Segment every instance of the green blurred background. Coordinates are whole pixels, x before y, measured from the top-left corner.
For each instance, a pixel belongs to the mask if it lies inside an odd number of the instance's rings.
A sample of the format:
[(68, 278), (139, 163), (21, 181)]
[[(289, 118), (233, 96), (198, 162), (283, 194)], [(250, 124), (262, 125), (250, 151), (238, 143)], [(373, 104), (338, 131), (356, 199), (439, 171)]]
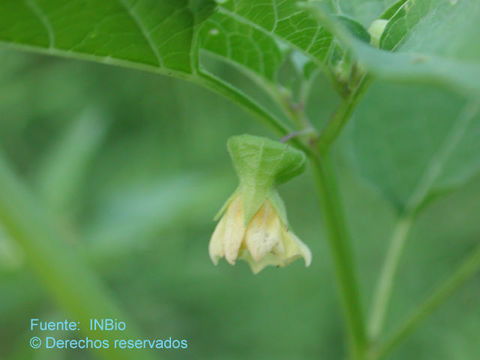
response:
[[(238, 184), (225, 147), (227, 137), (241, 133), (270, 134), (239, 108), (195, 85), (157, 75), (101, 65), (5, 51), (0, 56), (0, 144), (2, 152), (42, 204), (53, 213), (58, 224), (91, 268), (142, 332), (143, 337), (188, 338), (189, 350), (156, 351), (153, 356), (159, 359), (343, 359), (346, 345), (331, 264), (313, 184), (308, 172), (280, 189), (287, 206), (290, 223), (297, 234), (313, 251), (313, 264), (306, 270), (301, 260), (283, 269), (268, 268), (255, 277), (243, 261), (232, 267), (223, 261), (217, 268), (210, 261), (207, 250), (208, 242), (215, 225), (211, 218)], [(478, 176), (465, 187), (433, 203), (416, 222), (402, 262), (389, 313), (387, 330), (391, 330), (445, 278), (480, 237), (480, 180)], [(29, 318), (36, 317), (46, 320), (71, 318), (41, 285), (18, 249), (6, 235), (0, 233), (0, 359), (95, 359), (95, 354), (84, 351), (32, 351), (27, 347)], [(395, 219), (395, 211), (376, 189), (358, 175), (350, 160), (350, 139), (348, 128), (334, 150), (362, 289), (362, 300), (366, 313)], [(480, 279), (478, 275), (418, 330), (391, 359), (473, 360), (480, 354)], [(317, 126), (328, 118), (338, 101), (326, 80), (320, 77), (313, 90), (308, 112)], [(217, 72), (255, 91), (252, 84), (230, 69), (216, 64)], [(374, 108), (376, 100), (369, 98), (363, 106)]]

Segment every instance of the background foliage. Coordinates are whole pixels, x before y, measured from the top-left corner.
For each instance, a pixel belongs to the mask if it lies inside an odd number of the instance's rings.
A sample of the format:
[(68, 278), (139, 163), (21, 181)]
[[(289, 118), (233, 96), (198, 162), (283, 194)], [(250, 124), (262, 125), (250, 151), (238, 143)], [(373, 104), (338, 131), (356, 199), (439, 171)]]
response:
[[(282, 188), (293, 228), (312, 249), (315, 258), (310, 269), (304, 269), (300, 262), (280, 270), (269, 269), (254, 277), (245, 263), (233, 268), (222, 262), (217, 269), (210, 263), (206, 248), (214, 223), (210, 220), (237, 183), (224, 144), (228, 136), (244, 132), (265, 133), (246, 116), (225, 101), (185, 82), (99, 65), (6, 52), (2, 52), (3, 64), (9, 64), (2, 69), (1, 128), (2, 147), (32, 187), (54, 193), (55, 185), (40, 179), (58, 155), (55, 151), (66, 138), (98, 136), (99, 140), (90, 146), (75, 193), (62, 206), (62, 223), (89, 254), (90, 265), (148, 336), (186, 336), (191, 343), (189, 351), (161, 353), (164, 358), (193, 358), (243, 359), (249, 357), (275, 359), (324, 357), (337, 359), (342, 353), (342, 330), (325, 242), (313, 194), (304, 191), (311, 186), (308, 174)], [(476, 215), (479, 211), (480, 178), (476, 178), (463, 189), (446, 197), (427, 210), (415, 226), (412, 240), (408, 245), (393, 298), (391, 325), (395, 325), (439, 281), (447, 275), (454, 265), (477, 241), (480, 230)], [(356, 175), (347, 154), (353, 140), (346, 134), (338, 148), (343, 192), (355, 245), (366, 304), (372, 290), (395, 215), (378, 191)], [(2, 248), (1, 295), (1, 352), (6, 359), (42, 358), (40, 353), (26, 353), (27, 325), (30, 316), (61, 319), (66, 316), (41, 288), (18, 256)], [(478, 350), (478, 281), (473, 281), (415, 335), (395, 358), (414, 356), (419, 359), (470, 359)], [(312, 102), (311, 113), (324, 114), (328, 103)], [(367, 98), (362, 108), (379, 106), (376, 98)], [(83, 354), (56, 354), (60, 358), (87, 357)], [(322, 96), (323, 87), (318, 86), (313, 96)], [(370, 118), (355, 118), (356, 127)], [(72, 150), (71, 158), (80, 156)]]
[[(0, 72), (0, 136), (2, 151), (48, 213), (52, 214), (65, 239), (85, 258), (86, 267), (95, 273), (145, 337), (187, 337), (191, 347), (185, 352), (169, 351), (154, 355), (163, 358), (243, 359), (247, 358), (280, 359), (342, 358), (346, 348), (327, 247), (310, 177), (306, 174), (281, 188), (294, 230), (313, 250), (313, 265), (305, 270), (300, 262), (281, 270), (269, 269), (253, 277), (245, 264), (212, 266), (206, 247), (215, 223), (210, 220), (237, 183), (224, 145), (227, 137), (241, 133), (268, 134), (250, 116), (218, 96), (186, 81), (107, 66), (2, 50)], [(465, 115), (472, 101), (465, 94), (476, 94), (478, 47), (472, 40), (478, 29), (469, 25), (480, 7), (472, 1), (461, 1), (451, 17), (445, 18), (450, 1), (414, 2), (387, 31), (394, 35), (381, 41), (387, 49), (406, 28), (415, 30), (399, 47), (400, 55), (376, 52), (335, 24), (330, 28), (372, 71), (384, 78), (375, 82), (333, 149), (362, 288), (362, 301), (366, 313), (390, 235), (400, 213), (426, 199), (435, 200), (417, 217), (400, 266), (386, 329), (394, 329), (479, 241), (480, 178), (475, 176), (479, 161), (479, 117)], [(44, 52), (90, 58), (148, 69), (191, 79), (198, 59), (193, 51), (196, 30), (206, 32), (200, 41), (203, 66), (245, 90), (275, 114), (281, 114), (264, 93), (280, 82), (295, 98), (303, 96), (300, 83), (313, 77), (315, 66), (337, 68), (339, 58), (348, 59), (339, 46), (333, 61), (325, 56), (333, 40), (329, 30), (311, 31), (316, 18), (305, 10), (276, 25), (267, 2), (257, 2), (258, 8), (249, 11), (250, 1), (238, 0), (212, 15), (212, 8), (199, 2), (182, 2), (154, 11), (152, 1), (143, 1), (132, 17), (127, 1), (102, 1), (90, 2), (70, 1), (71, 10), (58, 7), (57, 1), (37, 1), (58, 19), (46, 28), (31, 2), (4, 1), (0, 6), (2, 42), (44, 47)], [(22, 252), (6, 234), (0, 232), (0, 357), (8, 359), (87, 359), (95, 356), (84, 352), (33, 352), (27, 349), (28, 320), (33, 316), (49, 319), (70, 317), (36, 278)], [(409, 339), (391, 359), (470, 359), (480, 351), (477, 339), (480, 325), (478, 275)], [(322, 127), (341, 101), (327, 75), (316, 76), (306, 111), (315, 126)], [(367, 26), (391, 3), (349, 0), (342, 3), (343, 12)], [(280, 17), (291, 12), (287, 2), (277, 8)], [(420, 50), (433, 61), (417, 61)], [(302, 51), (289, 54), (286, 44)], [(455, 27), (462, 37), (444, 31)], [(96, 8), (97, 20), (89, 15), (91, 7)], [(174, 14), (161, 20), (154, 14)], [(78, 16), (67, 21), (63, 12)], [(230, 62), (244, 66), (241, 73)], [(412, 69), (412, 57), (420, 66)]]

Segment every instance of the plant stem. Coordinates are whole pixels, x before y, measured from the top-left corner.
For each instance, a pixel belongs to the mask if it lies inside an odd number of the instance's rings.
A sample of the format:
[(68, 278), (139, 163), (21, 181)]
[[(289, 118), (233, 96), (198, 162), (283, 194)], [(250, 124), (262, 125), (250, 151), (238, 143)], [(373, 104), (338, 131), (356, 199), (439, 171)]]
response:
[[(293, 130), (284, 124), (278, 119), (249, 97), (240, 90), (211, 74), (202, 70), (193, 80), (210, 90), (226, 98), (235, 104), (243, 108), (252, 114), (276, 134), (282, 137), (287, 135), (293, 132)], [(314, 156), (311, 149), (296, 136), (289, 141), (295, 146), (303, 151), (310, 156)]]
[[(316, 151), (296, 137), (291, 138), (292, 143), (307, 154), (311, 158), (325, 221), (327, 236), (333, 256), (334, 268), (340, 292), (342, 306), (346, 322), (352, 357), (356, 360), (363, 360), (366, 352), (367, 344), (366, 330), (355, 272), (353, 256), (348, 237), (336, 180), (329, 161), (327, 150), (336, 138), (351, 115), (353, 110), (371, 82), (369, 78), (364, 77), (350, 97), (346, 99), (333, 118), (320, 137), (318, 147), (322, 150), (323, 156), (318, 155)], [(209, 73), (200, 72), (200, 84), (225, 97), (253, 114), (276, 133), (284, 136), (293, 132), (242, 92)], [(296, 116), (300, 115), (286, 111), (294, 123), (299, 123), (305, 126)]]
[(212, 91), (226, 98), (235, 104), (238, 105), (257, 117), (262, 123), (274, 132), (281, 135), (285, 135), (293, 130), (288, 127), (253, 100), (248, 97), (244, 92), (219, 78), (216, 76), (206, 71), (202, 70), (197, 76), (199, 78), (193, 78), (192, 80)]
[(312, 165), (316, 180), (316, 186), (318, 191), (323, 214), (324, 222), (327, 232), (327, 237), (332, 254), (335, 273), (340, 292), (342, 306), (344, 314), (353, 359), (359, 360), (364, 358), (367, 342), (365, 327), (358, 287), (355, 273), (355, 269), (353, 257), (342, 210), (341, 200), (339, 194), (336, 180), (333, 173), (328, 155), (320, 159), (312, 160)]
[[(0, 222), (7, 235), (19, 245), (29, 265), (39, 279), (57, 302), (73, 317), (72, 321), (79, 321), (82, 332), (96, 339), (107, 339), (110, 344), (109, 350), (98, 350), (99, 354), (108, 359), (151, 359), (146, 352), (133, 353), (114, 348), (113, 343), (116, 337), (136, 338), (134, 326), (119, 309), (110, 295), (87, 266), (83, 263), (75, 250), (59, 234), (55, 225), (45, 211), (38, 207), (30, 195), (10, 169), (4, 160), (0, 157)], [(127, 331), (120, 333), (115, 331), (97, 332), (89, 330), (89, 322), (91, 318), (112, 318), (127, 322)]]
[(357, 86), (343, 101), (333, 116), (321, 132), (320, 136), (317, 141), (317, 146), (320, 154), (327, 152), (331, 145), (339, 135), (361, 99), (366, 92), (373, 81), (373, 78), (368, 75), (364, 75)]
[(434, 292), (409, 318), (393, 335), (388, 338), (384, 344), (372, 352), (372, 359), (379, 360), (384, 358), (400, 343), (410, 334), (430, 315), (451, 295), (468, 280), (480, 270), (480, 246), (476, 246), (478, 247), (466, 258), (455, 272), (442, 284)]
[[(351, 357), (355, 360), (364, 360), (367, 349), (367, 337), (358, 284), (356, 276), (353, 253), (351, 247), (345, 222), (341, 200), (338, 188), (338, 183), (331, 165), (328, 150), (340, 133), (361, 97), (366, 91), (371, 82), (370, 78), (364, 77), (351, 96), (344, 101), (332, 119), (318, 138), (312, 137), (310, 141), (311, 146), (315, 145), (314, 139), (318, 140), (317, 147), (311, 151), (310, 156), (321, 207), (323, 212), (324, 224), (327, 231), (327, 237), (332, 255), (335, 275), (339, 289), (342, 308), (349, 340)], [(288, 115), (293, 116), (287, 112)]]
[(381, 273), (378, 281), (377, 286), (372, 304), (372, 310), (368, 328), (370, 339), (374, 341), (377, 339), (382, 330), (387, 309), (401, 256), (403, 252), (404, 246), (411, 228), (413, 220), (413, 216), (403, 216), (398, 221), (393, 231), (389, 247)]

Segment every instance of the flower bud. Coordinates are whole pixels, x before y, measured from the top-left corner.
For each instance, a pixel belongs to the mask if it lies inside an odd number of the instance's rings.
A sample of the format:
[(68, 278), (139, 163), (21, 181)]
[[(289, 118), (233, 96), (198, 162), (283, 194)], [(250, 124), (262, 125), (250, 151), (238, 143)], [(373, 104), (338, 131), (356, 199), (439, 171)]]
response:
[(311, 253), (307, 246), (303, 243), (289, 230), (284, 204), (275, 188), (279, 184), (289, 180), (303, 171), (305, 167), (305, 157), (302, 152), (294, 149), (287, 145), (264, 138), (247, 135), (232, 137), (227, 145), (240, 181), (239, 186), (216, 217), (221, 218), (210, 240), (209, 251), (212, 260), (216, 265), (221, 257), (225, 257), (228, 262), (233, 265), (238, 258), (248, 261), (253, 272), (257, 273), (267, 266), (272, 265), (282, 267), (303, 256), (307, 267), (311, 261)]

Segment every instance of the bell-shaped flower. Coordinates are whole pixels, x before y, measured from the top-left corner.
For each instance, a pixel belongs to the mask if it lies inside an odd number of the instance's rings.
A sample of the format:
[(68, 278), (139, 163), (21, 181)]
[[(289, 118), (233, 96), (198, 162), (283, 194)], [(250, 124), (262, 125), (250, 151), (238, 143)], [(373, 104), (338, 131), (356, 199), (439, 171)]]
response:
[(232, 137), (227, 144), (240, 181), (239, 187), (227, 202), (217, 216), (221, 218), (210, 240), (209, 251), (212, 260), (216, 265), (221, 257), (225, 257), (228, 262), (233, 265), (237, 259), (242, 259), (248, 262), (253, 272), (257, 273), (267, 266), (271, 265), (283, 267), (302, 256), (307, 267), (311, 264), (311, 253), (307, 246), (296, 237), (288, 228), (285, 208), (283, 202), (275, 189), (275, 185), (289, 180), (304, 170), (305, 159), (303, 154), (287, 145), (263, 138), (246, 135)]

